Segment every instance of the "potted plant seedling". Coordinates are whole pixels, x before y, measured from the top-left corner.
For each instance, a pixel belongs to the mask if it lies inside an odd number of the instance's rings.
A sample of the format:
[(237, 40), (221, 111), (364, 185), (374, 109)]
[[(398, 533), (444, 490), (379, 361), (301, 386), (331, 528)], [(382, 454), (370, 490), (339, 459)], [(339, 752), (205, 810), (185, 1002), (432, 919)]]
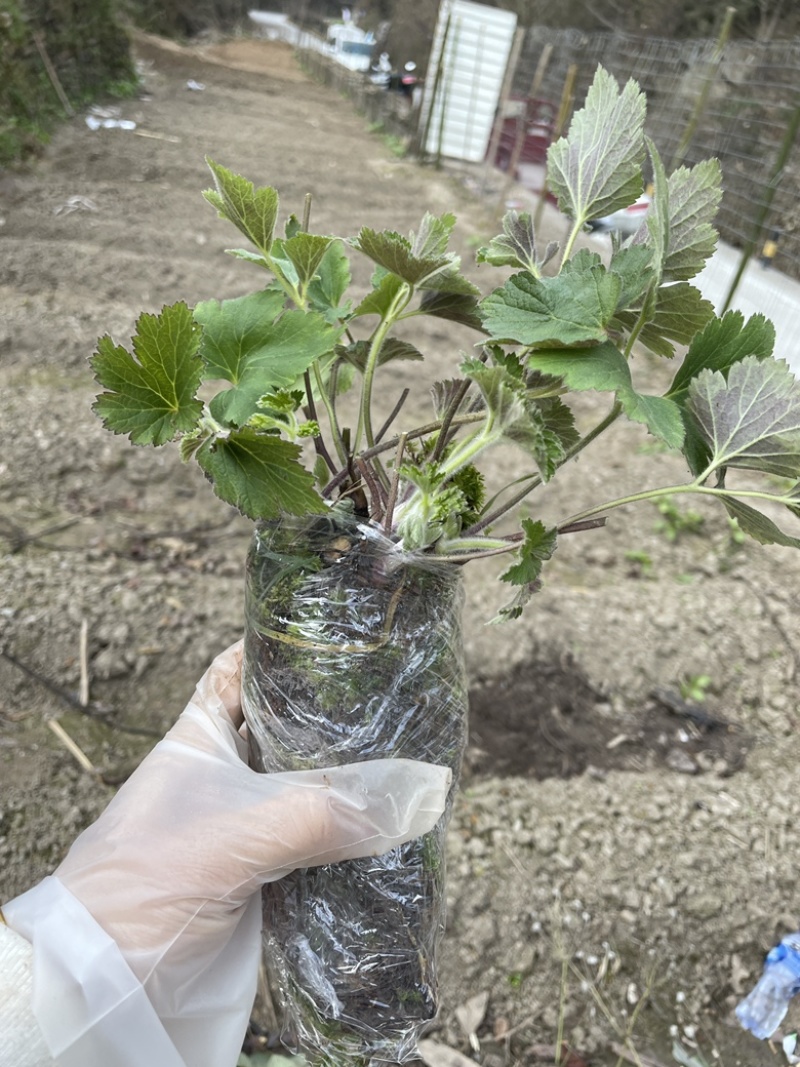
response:
[[(315, 234), (293, 215), (278, 231), (279, 195), (210, 162), (215, 186), (204, 196), (250, 243), (233, 254), (253, 265), (261, 283), (254, 293), (237, 299), (175, 304), (139, 318), (131, 352), (103, 336), (91, 363), (102, 390), (94, 407), (109, 429), (143, 446), (178, 441), (182, 456), (197, 461), (219, 496), (256, 521), (246, 567), (246, 625), (243, 696), (254, 767), (267, 771), (336, 764), (373, 757), (408, 756), (459, 767), (466, 731), (466, 687), (460, 630), (461, 573), (466, 562), (507, 553), (509, 564), (501, 577), (512, 596), (497, 618), (512, 619), (523, 611), (562, 535), (602, 524), (610, 509), (632, 501), (713, 495), (746, 533), (763, 543), (800, 544), (760, 509), (765, 500), (798, 516), (798, 491), (737, 482), (738, 469), (796, 480), (800, 475), (800, 389), (786, 364), (772, 357), (774, 330), (764, 317), (718, 316), (692, 283), (716, 245), (712, 220), (721, 197), (719, 166), (712, 160), (668, 175), (644, 132), (646, 100), (633, 80), (622, 87), (601, 68), (567, 134), (549, 149), (547, 183), (572, 227), (563, 247), (539, 248), (530, 215), (511, 211), (477, 260), (508, 269), (507, 281), (483, 297), (448, 248), (455, 218), (426, 214), (411, 236), (366, 227), (347, 239)], [(397, 1062), (413, 1054), (416, 1038), (436, 1012), (436, 947), (443, 925), (445, 815), (432, 834), (383, 856), (295, 873), (264, 892), (267, 961), (288, 1030), (313, 1063)], [(644, 425), (661, 444), (684, 454), (688, 473), (683, 484), (647, 487), (546, 524), (537, 515), (537, 501), (560, 471), (622, 417)], [(432, 410), (423, 424), (407, 424), (399, 397), (390, 417), (377, 426), (374, 398), (390, 411), (394, 361), (424, 358), (402, 335), (405, 321), (423, 314), (473, 327), (476, 344), (447, 381), (431, 381)], [(639, 232), (613, 247), (608, 261), (574, 244), (588, 222), (633, 203), (642, 191), (644, 165), (653, 173), (653, 205)], [(638, 347), (667, 358), (685, 352), (662, 396), (639, 391), (634, 356)], [(480, 467), (486, 452), (501, 441), (518, 445), (520, 464), (502, 484), (487, 484)], [(584, 390), (609, 395), (607, 413), (593, 428), (579, 434), (570, 405), (571, 395)], [(365, 256), (374, 266), (370, 291), (352, 292), (350, 256)]]

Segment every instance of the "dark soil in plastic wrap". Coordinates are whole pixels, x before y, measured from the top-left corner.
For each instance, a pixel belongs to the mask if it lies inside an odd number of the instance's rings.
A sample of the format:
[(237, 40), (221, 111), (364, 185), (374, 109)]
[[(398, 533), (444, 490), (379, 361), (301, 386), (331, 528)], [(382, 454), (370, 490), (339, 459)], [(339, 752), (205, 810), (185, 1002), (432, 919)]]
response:
[[(370, 758), (405, 757), (449, 766), (457, 779), (466, 740), (467, 692), (461, 637), (461, 569), (428, 561), (404, 561), (380, 533), (361, 531), (355, 521), (337, 521), (326, 517), (258, 527), (248, 558), (243, 702), (251, 740), (251, 763), (266, 772), (336, 765)], [(324, 1063), (398, 1062), (413, 1055), (418, 1035), (437, 1012), (436, 955), (444, 924), (444, 852), (449, 809), (432, 832), (383, 855), (300, 871), (264, 888), (265, 947), (273, 994), (281, 1006), (287, 1040), (298, 1043), (308, 1059)]]

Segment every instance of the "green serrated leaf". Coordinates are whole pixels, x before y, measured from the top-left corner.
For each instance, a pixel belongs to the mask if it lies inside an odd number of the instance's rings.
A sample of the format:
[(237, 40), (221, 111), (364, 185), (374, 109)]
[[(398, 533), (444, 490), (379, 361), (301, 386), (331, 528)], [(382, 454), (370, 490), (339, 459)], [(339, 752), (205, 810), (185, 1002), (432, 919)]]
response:
[[(637, 337), (638, 341), (655, 353), (669, 358), (673, 356), (675, 350), (673, 342), (683, 345), (689, 344), (697, 333), (714, 317), (714, 305), (704, 298), (700, 292), (687, 282), (678, 282), (659, 287), (654, 293), (655, 306), (650, 318)], [(618, 318), (630, 321), (636, 317), (622, 314)]]
[(617, 395), (628, 418), (645, 425), (650, 433), (662, 441), (672, 449), (679, 450), (683, 447), (685, 434), (683, 419), (679, 406), (672, 401), (663, 397), (637, 393), (632, 389), (620, 391)]
[(462, 324), (483, 332), (483, 324), (478, 311), (478, 302), (475, 296), (471, 295), (436, 291), (424, 291), (419, 308), (419, 312)]
[(416, 257), (442, 256), (446, 253), (449, 240), (456, 222), (456, 216), (450, 212), (438, 217), (426, 211), (418, 231), (411, 234), (411, 250)]
[(691, 279), (701, 271), (716, 248), (717, 232), (711, 223), (716, 214), (722, 197), (720, 163), (715, 159), (709, 159), (691, 168), (682, 167), (670, 175), (668, 186), (669, 208), (669, 239), (667, 253), (663, 265), (663, 279), (677, 281)]
[(529, 212), (518, 212), (512, 209), (502, 219), (503, 233), (492, 239), (489, 245), (479, 249), (476, 255), (477, 263), (488, 263), (495, 266), (509, 266), (526, 270), (536, 275), (555, 253), (558, 247), (555, 242), (549, 243), (541, 260), (538, 257), (533, 218)]
[(525, 271), (513, 276), (503, 286), (487, 296), (480, 305), (484, 325), (491, 338), (506, 343), (517, 343), (532, 346), (576, 346), (607, 339), (606, 328), (614, 315), (621, 289), (620, 277), (606, 270), (595, 254), (580, 252), (564, 266), (560, 274), (553, 277), (537, 278)]
[(282, 242), (282, 251), (294, 266), (300, 286), (305, 288), (315, 277), (322, 261), (334, 240), (332, 237), (302, 232), (300, 232)]
[(639, 393), (634, 389), (629, 364), (615, 346), (609, 342), (586, 349), (563, 351), (534, 351), (528, 354), (526, 361), (529, 367), (544, 374), (562, 378), (567, 386), (573, 391), (587, 391), (614, 392), (628, 418), (644, 424), (652, 434), (662, 440), (671, 448), (681, 448), (684, 437), (684, 426), (679, 406), (671, 400)]
[(297, 269), (285, 249), (286, 242), (280, 238), (276, 238), (272, 243), (270, 251), (270, 268), (275, 272), (277, 276), (282, 277), (291, 289), (296, 292), (300, 287), (300, 276)]
[(735, 467), (757, 470), (793, 478), (800, 476), (800, 384), (784, 361), (759, 360), (751, 354), (729, 367), (727, 378), (719, 371), (703, 370), (692, 381), (689, 387), (686, 408), (711, 452), (711, 463), (714, 468)]
[(382, 318), (386, 316), (404, 284), (401, 278), (390, 273), (384, 273), (377, 282), (376, 287), (359, 303), (353, 312), (353, 318), (357, 317), (375, 314)]
[(645, 154), (643, 131), (647, 100), (634, 80), (629, 80), (621, 92), (617, 81), (602, 67), (598, 67), (583, 108), (575, 113), (566, 136), (549, 147), (547, 159), (547, 185), (557, 198), (560, 211), (581, 224), (591, 219), (610, 214), (635, 202), (643, 191), (641, 170)]
[(800, 548), (800, 539), (796, 538), (784, 533), (773, 521), (753, 507), (731, 496), (724, 496), (723, 502), (729, 514), (738, 521), (740, 528), (760, 544), (775, 544), (787, 547)]
[(132, 354), (123, 347), (115, 345), (109, 335), (99, 339), (97, 350), (90, 362), (98, 383), (105, 391), (97, 397), (93, 408), (110, 431), (127, 435), (134, 444), (160, 445), (175, 438), (179, 433), (193, 431), (202, 412), (202, 404), (196, 397), (203, 369), (198, 353), (202, 334), (185, 302), (163, 308), (158, 315), (142, 314), (137, 321), (132, 343)]
[[(423, 360), (423, 355), (414, 345), (396, 338), (388, 338), (382, 345), (378, 358), (377, 365), (381, 366), (395, 360)], [(336, 348), (336, 354), (349, 363), (362, 373), (365, 369), (371, 345), (367, 340), (361, 340), (350, 343), (346, 346), (342, 345)]]
[(299, 462), (301, 448), (274, 435), (261, 434), (245, 426), (226, 437), (217, 437), (204, 442), (196, 453), (198, 463), (211, 481), (218, 496), (252, 519), (275, 519), (285, 513), (301, 515), (326, 511), (328, 507), (314, 488), (314, 477)]
[(452, 269), (454, 258), (448, 254), (435, 254), (415, 255), (410, 241), (393, 231), (378, 231), (363, 226), (354, 242), (355, 247), (386, 270), (412, 285), (416, 285), (432, 275), (447, 269)]
[(205, 379), (222, 379), (231, 383), (233, 387), (218, 394), (210, 404), (213, 416), (224, 424), (242, 426), (256, 410), (259, 398), (271, 390), (292, 385), (314, 361), (333, 349), (341, 330), (329, 324), (317, 312), (284, 311), (284, 297), (278, 292), (267, 290), (229, 301), (206, 301), (195, 307), (195, 319), (203, 325), (202, 356), (206, 366)]
[(615, 392), (621, 388), (628, 388), (631, 384), (630, 368), (624, 357), (612, 342), (605, 343), (584, 348), (544, 350), (539, 348), (527, 354), (525, 361), (527, 366), (546, 375), (561, 378), (569, 390), (580, 391)]
[(565, 457), (565, 448), (560, 436), (548, 428), (543, 415), (535, 403), (526, 404), (526, 415), (507, 426), (503, 436), (526, 451), (535, 460), (543, 482), (549, 481), (555, 474)]
[(753, 315), (745, 324), (743, 315), (737, 311), (729, 311), (721, 318), (713, 317), (701, 332), (694, 337), (666, 395), (680, 403), (684, 400), (691, 380), (703, 369), (716, 370), (726, 374), (730, 367), (748, 355), (752, 355), (761, 360), (771, 356), (774, 348), (775, 330), (773, 324), (762, 315)]
[(216, 189), (205, 191), (203, 195), (217, 210), (220, 216), (231, 222), (263, 253), (269, 254), (279, 207), (278, 191), (270, 187), (255, 188), (251, 182), (207, 158), (207, 163), (214, 177)]
[(477, 359), (463, 362), (461, 369), (479, 386), (489, 412), (491, 432), (520, 446), (535, 459), (544, 482), (552, 477), (565, 456), (568, 445), (574, 442), (574, 428), (566, 413), (567, 409), (553, 398), (541, 399), (530, 394), (521, 375), (502, 365), (488, 366)]
[(545, 425), (548, 431), (557, 436), (563, 453), (578, 443), (580, 436), (575, 425), (575, 419), (572, 410), (556, 396), (537, 398), (536, 404), (543, 417)]
[(557, 545), (557, 530), (545, 528), (541, 521), (524, 518), (521, 524), (525, 536), (518, 553), (518, 561), (499, 577), (503, 581), (519, 587), (516, 595), (510, 603), (500, 610), (495, 621), (510, 620), (520, 616), (526, 604), (539, 586), (539, 578), (544, 563), (552, 557)]
[(317, 275), (309, 284), (307, 294), (311, 307), (323, 314), (327, 321), (332, 323), (350, 316), (350, 301), (342, 303), (351, 281), (350, 262), (341, 241), (335, 240), (327, 249), (318, 267)]
[(478, 385), (491, 418), (492, 423), (499, 436), (509, 426), (525, 416), (524, 393), (524, 384), (502, 366), (488, 366), (479, 360), (471, 359), (463, 362), (460, 368), (464, 374)]
[(621, 284), (617, 308), (622, 311), (629, 309), (636, 305), (655, 279), (655, 275), (651, 263), (653, 255), (652, 248), (640, 244), (617, 249), (612, 256), (608, 270), (619, 276)]
[(437, 419), (443, 417), (458, 396), (462, 395), (462, 404), (465, 398), (462, 393), (465, 379), (448, 379), (434, 382), (431, 391), (435, 415)]

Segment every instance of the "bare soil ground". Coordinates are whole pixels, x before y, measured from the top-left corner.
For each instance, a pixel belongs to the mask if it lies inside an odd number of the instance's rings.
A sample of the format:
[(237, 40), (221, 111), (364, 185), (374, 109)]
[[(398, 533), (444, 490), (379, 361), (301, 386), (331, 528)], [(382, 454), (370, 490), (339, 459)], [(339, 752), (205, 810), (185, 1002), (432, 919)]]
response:
[[(564, 540), (526, 617), (514, 626), (486, 626), (503, 599), (490, 568), (467, 572), (467, 650), (472, 682), (472, 742), (450, 837), (450, 911), (441, 969), (444, 1010), (432, 1039), (490, 1066), (552, 1061), (558, 1033), (575, 1049), (574, 1063), (615, 1064), (622, 1058), (671, 1064), (673, 1038), (702, 1063), (774, 1065), (776, 1054), (738, 1029), (731, 1008), (759, 974), (764, 952), (777, 937), (800, 926), (797, 867), (800, 816), (798, 711), (800, 560), (788, 550), (738, 544), (721, 512), (704, 511), (701, 533), (690, 533), (645, 505), (616, 512), (606, 529)], [(126, 342), (138, 313), (172, 301), (236, 296), (254, 287), (252, 268), (221, 254), (236, 239), (199, 196), (209, 182), (204, 155), (281, 190), (287, 210), (298, 211), (310, 190), (316, 230), (350, 234), (363, 224), (408, 231), (426, 209), (458, 213), (458, 243), (465, 258), (495, 230), (491, 184), (482, 200), (474, 192), (482, 181), (397, 159), (346, 102), (308, 80), (282, 46), (244, 40), (193, 52), (140, 40), (145, 95), (122, 106), (138, 128), (89, 130), (80, 116), (63, 128), (35, 167), (0, 175), (0, 560), (0, 900), (51, 871), (76, 833), (99, 813), (119, 783), (179, 712), (205, 666), (242, 628), (241, 573), (250, 531), (171, 450), (141, 451), (106, 433), (90, 410), (94, 392), (86, 360), (102, 332)], [(621, 427), (547, 494), (542, 513), (562, 514), (637, 487), (682, 477), (681, 465), (635, 428)], [(409, 338), (432, 351), (438, 378), (452, 374), (469, 339), (431, 321)], [(86, 621), (93, 719), (71, 707), (81, 676), (80, 631)], [(81, 770), (46, 724), (57, 717), (103, 776)], [(680, 684), (706, 692), (699, 714), (674, 702)], [(397, 371), (397, 388), (419, 381), (412, 363)], [(664, 369), (645, 359), (643, 372), (657, 382)], [(546, 237), (561, 235), (563, 224), (552, 213)], [(486, 287), (493, 275), (482, 266), (474, 275)], [(428, 402), (415, 392), (409, 411)]]

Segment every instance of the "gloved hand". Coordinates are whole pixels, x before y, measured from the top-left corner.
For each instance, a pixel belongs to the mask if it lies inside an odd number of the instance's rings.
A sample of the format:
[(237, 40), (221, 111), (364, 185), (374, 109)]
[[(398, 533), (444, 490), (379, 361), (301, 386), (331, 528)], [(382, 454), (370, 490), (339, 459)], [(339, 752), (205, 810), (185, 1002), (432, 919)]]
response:
[[(3, 908), (9, 924), (34, 943), (34, 1010), (58, 1064), (105, 1067), (107, 1063), (223, 1067), (236, 1061), (254, 998), (260, 945), (260, 886), (296, 868), (380, 853), (431, 829), (444, 809), (451, 778), (449, 769), (408, 760), (378, 760), (325, 770), (261, 775), (248, 768), (239, 697), (241, 647), (239, 643), (215, 659), (179, 720), (124, 785), (101, 817), (76, 840), (55, 876)], [(179, 1057), (173, 1060), (143, 1041), (143, 1023), (122, 1022), (141, 987)], [(131, 971), (120, 977), (115, 1004), (110, 1004), (108, 966), (116, 948)], [(130, 1040), (144, 1051), (140, 1058), (121, 1059), (120, 1048)], [(53, 996), (62, 1001), (54, 1013)]]

